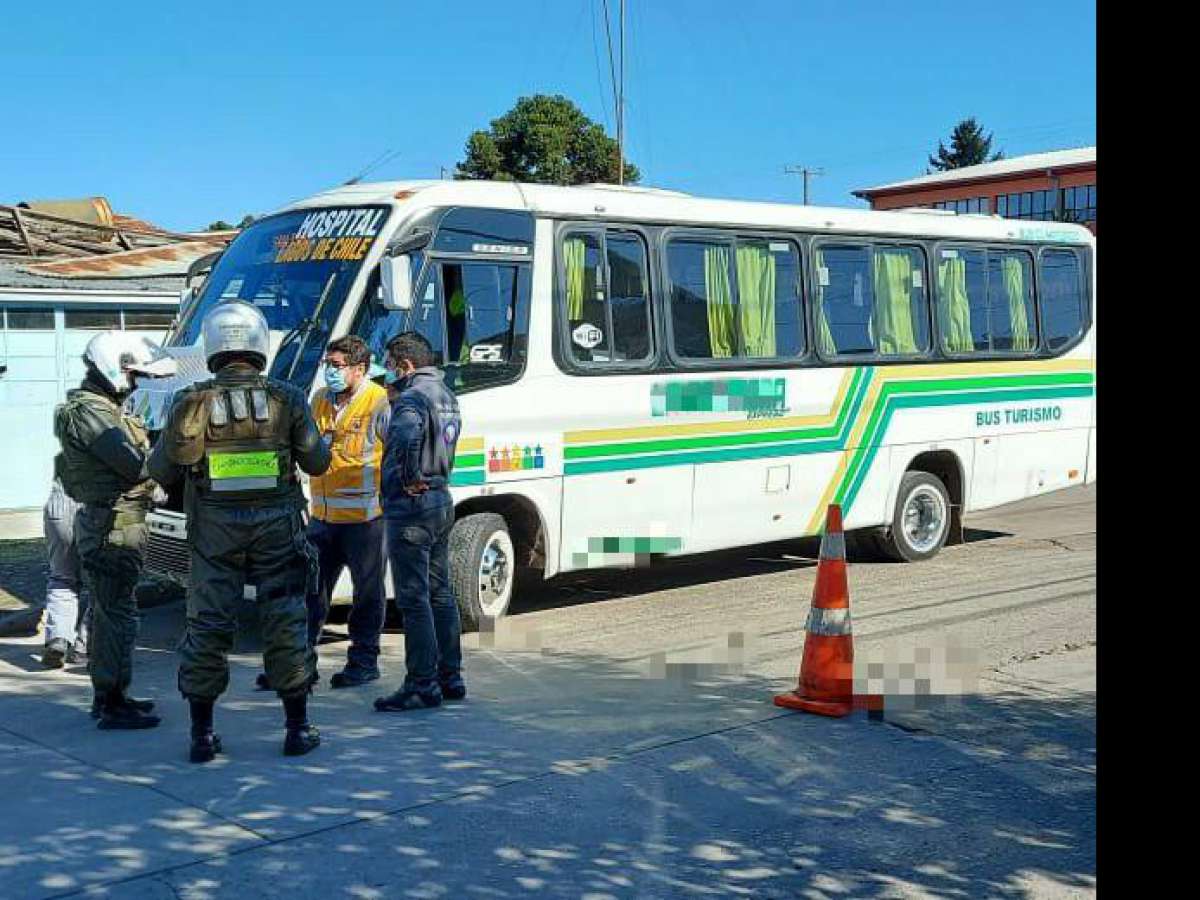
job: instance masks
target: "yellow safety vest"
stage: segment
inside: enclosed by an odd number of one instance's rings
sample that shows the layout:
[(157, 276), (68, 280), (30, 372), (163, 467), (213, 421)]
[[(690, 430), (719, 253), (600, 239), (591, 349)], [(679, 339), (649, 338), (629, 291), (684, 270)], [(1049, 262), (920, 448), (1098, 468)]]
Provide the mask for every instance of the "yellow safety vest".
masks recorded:
[(380, 494), (380, 474), (384, 443), (376, 433), (379, 419), (388, 415), (389, 407), (386, 390), (374, 382), (364, 381), (357, 392), (340, 411), (335, 410), (328, 387), (318, 390), (312, 405), (315, 422), (324, 440), (328, 441), (332, 454), (332, 462), (325, 474), (310, 479), (311, 510), (313, 517), (332, 524), (359, 523), (372, 520), (381, 515)]

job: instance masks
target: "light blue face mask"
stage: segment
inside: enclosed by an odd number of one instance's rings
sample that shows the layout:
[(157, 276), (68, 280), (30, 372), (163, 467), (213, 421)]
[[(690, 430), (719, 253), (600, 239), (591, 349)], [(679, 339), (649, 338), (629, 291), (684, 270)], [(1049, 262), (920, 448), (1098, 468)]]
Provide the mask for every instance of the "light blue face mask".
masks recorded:
[(324, 379), (329, 389), (335, 393), (341, 393), (347, 389), (347, 384), (344, 371), (331, 365), (326, 365), (324, 372)]

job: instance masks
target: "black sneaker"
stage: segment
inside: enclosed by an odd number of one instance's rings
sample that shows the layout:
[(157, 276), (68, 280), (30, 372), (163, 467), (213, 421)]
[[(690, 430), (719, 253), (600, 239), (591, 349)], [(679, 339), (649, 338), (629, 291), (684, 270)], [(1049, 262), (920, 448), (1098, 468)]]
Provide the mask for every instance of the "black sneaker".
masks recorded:
[(68, 664), (86, 666), (88, 662), (88, 655), (85, 649), (73, 645), (67, 650), (66, 661)]
[(336, 689), (360, 686), (379, 679), (381, 676), (378, 668), (369, 669), (357, 666), (348, 666), (342, 671), (334, 674), (331, 678), (331, 687)]
[(289, 727), (286, 732), (283, 752), (284, 756), (299, 756), (307, 754), (318, 747), (321, 743), (319, 730), (315, 727), (307, 723), (301, 726)]
[(440, 682), (440, 685), (443, 699), (449, 701), (457, 701), (465, 699), (467, 691), (464, 680), (460, 677), (456, 677), (451, 679)]
[(375, 711), (389, 712), (406, 711), (439, 707), (443, 701), (440, 693), (423, 693), (415, 691), (401, 689), (388, 696), (377, 698), (374, 702)]
[[(153, 710), (155, 705), (153, 701), (145, 699), (132, 698), (127, 695), (122, 695), (117, 703), (128, 706), (140, 713), (149, 713)], [(92, 718), (97, 719), (101, 718), (103, 703), (103, 699), (101, 695), (97, 694), (94, 698), (90, 714)]]
[(46, 669), (58, 669), (63, 668), (70, 648), (66, 640), (57, 638), (50, 641), (45, 645), (41, 659), (42, 666)]
[(193, 735), (188, 759), (193, 763), (205, 763), (213, 760), (217, 754), (221, 753), (222, 747), (220, 736), (208, 731), (200, 735)]

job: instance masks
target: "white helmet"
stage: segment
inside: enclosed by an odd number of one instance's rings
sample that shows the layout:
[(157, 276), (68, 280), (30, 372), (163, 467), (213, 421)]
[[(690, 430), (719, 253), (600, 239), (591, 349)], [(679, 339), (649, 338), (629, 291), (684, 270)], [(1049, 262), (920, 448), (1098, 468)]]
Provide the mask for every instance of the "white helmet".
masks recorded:
[(140, 373), (158, 377), (173, 375), (176, 370), (175, 361), (164, 353), (160, 347), (148, 338), (138, 333), (113, 330), (99, 333), (89, 340), (83, 354), (84, 361), (92, 369), (118, 394), (127, 394), (132, 388), (127, 373)]
[(230, 300), (218, 304), (205, 316), (201, 328), (204, 353), (211, 372), (215, 356), (225, 353), (236, 352), (256, 355), (260, 360), (260, 368), (265, 368), (269, 352), (269, 326), (262, 312), (251, 304), (238, 300)]

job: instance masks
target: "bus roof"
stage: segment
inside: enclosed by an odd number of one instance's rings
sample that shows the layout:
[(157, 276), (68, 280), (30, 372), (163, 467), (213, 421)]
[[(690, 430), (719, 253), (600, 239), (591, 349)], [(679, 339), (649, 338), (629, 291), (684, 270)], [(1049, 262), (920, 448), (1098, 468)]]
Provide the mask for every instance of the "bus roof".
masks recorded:
[(596, 185), (569, 186), (469, 180), (417, 180), (344, 185), (291, 204), (284, 209), (383, 203), (393, 205), (414, 200), (424, 207), (464, 205), (526, 210), (536, 215), (577, 219), (598, 218), (607, 221), (649, 222), (771, 230), (776, 229), (842, 232), (861, 234), (925, 236), (936, 238), (1094, 244), (1095, 238), (1085, 226), (1067, 223), (1003, 219), (998, 216), (932, 216), (920, 211), (885, 211), (709, 198), (638, 186)]

